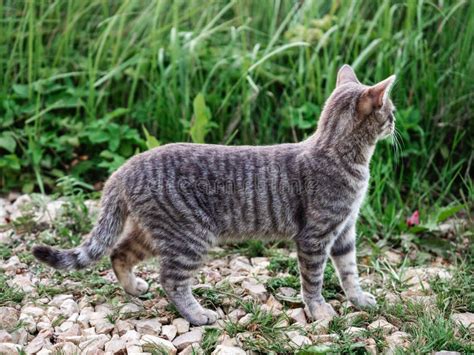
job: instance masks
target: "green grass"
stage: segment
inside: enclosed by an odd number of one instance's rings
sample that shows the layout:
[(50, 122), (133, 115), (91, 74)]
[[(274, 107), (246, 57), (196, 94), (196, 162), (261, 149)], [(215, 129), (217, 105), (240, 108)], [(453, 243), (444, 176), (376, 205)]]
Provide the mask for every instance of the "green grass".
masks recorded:
[(23, 291), (15, 287), (11, 287), (7, 284), (8, 278), (3, 272), (0, 272), (0, 306), (4, 306), (6, 305), (13, 306), (22, 302), (26, 295)]
[[(401, 142), (398, 150), (385, 141), (377, 150), (372, 165), (372, 184), (369, 201), (362, 210), (361, 234), (371, 237), (376, 230), (383, 241), (404, 230), (404, 220), (413, 210), (420, 210), (422, 222), (452, 201), (471, 202), (474, 189), (468, 172), (472, 156), (474, 73), (474, 4), (469, 1), (444, 2), (383, 0), (379, 2), (351, 1), (231, 1), (211, 0), (203, 9), (201, 1), (187, 0), (151, 2), (131, 1), (125, 2), (36, 0), (27, 2), (8, 0), (0, 6), (1, 21), (0, 66), (0, 187), (4, 192), (12, 189), (57, 191), (57, 178), (73, 175), (87, 191), (95, 183), (103, 180), (130, 156), (158, 144), (180, 141), (201, 141), (230, 144), (266, 144), (298, 141), (313, 133), (324, 102), (334, 87), (336, 71), (344, 62), (352, 64), (363, 83), (372, 84), (396, 72), (398, 79), (393, 95), (398, 108), (397, 125)], [(263, 251), (257, 246), (248, 250), (252, 256)]]

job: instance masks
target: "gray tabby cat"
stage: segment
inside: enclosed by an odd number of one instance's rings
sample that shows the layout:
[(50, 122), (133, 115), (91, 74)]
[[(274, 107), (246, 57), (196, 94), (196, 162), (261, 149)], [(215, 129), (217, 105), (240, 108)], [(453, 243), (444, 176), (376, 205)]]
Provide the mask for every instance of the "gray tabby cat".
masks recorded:
[(342, 286), (349, 300), (360, 308), (376, 305), (375, 297), (361, 289), (356, 263), (355, 238), (355, 223), (369, 182), (369, 163), (377, 141), (391, 134), (394, 129), (393, 105), (388, 97), (395, 75), (371, 87), (361, 84), (350, 66), (344, 65), (338, 73), (336, 88), (326, 103), (314, 135), (301, 143), (266, 146), (230, 146), (187, 144), (171, 144), (142, 153), (132, 158), (108, 179), (103, 193), (101, 214), (89, 238), (79, 247), (68, 250), (59, 250), (46, 246), (36, 246), (32, 252), (37, 259), (57, 269), (81, 269), (97, 261), (111, 250), (113, 268), (118, 279), (128, 293), (138, 295), (149, 289), (147, 283), (133, 274), (133, 266), (149, 257), (160, 255), (161, 285), (182, 316), (196, 326), (216, 322), (217, 313), (201, 307), (192, 294), (191, 287), (192, 276), (202, 263), (210, 247), (221, 241), (251, 238), (291, 238), (296, 244), (301, 277), (303, 298), (312, 319), (332, 318), (336, 311), (322, 298), (323, 271), (329, 255), (336, 267)]

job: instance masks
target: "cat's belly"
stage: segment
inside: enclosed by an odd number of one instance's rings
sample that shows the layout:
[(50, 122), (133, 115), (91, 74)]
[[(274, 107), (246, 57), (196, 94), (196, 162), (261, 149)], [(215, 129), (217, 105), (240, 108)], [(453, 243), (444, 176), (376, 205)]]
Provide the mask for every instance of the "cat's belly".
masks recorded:
[(233, 242), (242, 242), (250, 240), (273, 241), (279, 241), (290, 240), (296, 233), (291, 234), (287, 233), (281, 233), (277, 232), (269, 233), (271, 232), (265, 233), (261, 232), (247, 233), (239, 233), (233, 232), (235, 233), (223, 233), (219, 234), (217, 240), (219, 244), (223, 244)]

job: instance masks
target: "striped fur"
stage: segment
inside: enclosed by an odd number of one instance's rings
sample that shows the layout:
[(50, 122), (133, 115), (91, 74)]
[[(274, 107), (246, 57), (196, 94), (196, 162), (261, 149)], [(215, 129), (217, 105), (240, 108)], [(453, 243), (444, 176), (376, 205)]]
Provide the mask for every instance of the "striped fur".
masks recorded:
[(159, 255), (161, 266), (161, 285), (180, 313), (194, 324), (209, 324), (216, 320), (216, 313), (201, 307), (191, 293), (190, 280), (203, 261), (210, 247), (222, 241), (231, 240), (237, 241), (249, 238), (289, 238), (296, 242), (301, 273), (303, 297), (310, 314), (316, 319), (333, 317), (334, 312), (321, 295), (324, 267), (330, 255), (337, 268), (342, 285), (349, 299), (359, 306), (375, 305), (374, 297), (360, 290), (355, 255), (355, 225), (359, 209), (366, 192), (369, 176), (369, 164), (376, 142), (393, 131), (394, 123), (392, 114), (393, 106), (387, 95), (394, 77), (372, 87), (361, 85), (350, 67), (345, 66), (339, 71), (337, 86), (325, 105), (315, 134), (303, 142), (270, 146), (231, 146), (184, 144), (171, 144), (148, 151), (132, 158), (109, 179), (103, 194), (101, 215), (89, 239), (77, 248), (70, 250), (58, 250), (43, 246), (35, 247), (33, 253), (40, 260), (58, 269), (82, 269), (110, 251), (114, 272), (126, 291), (135, 296), (147, 291), (148, 285), (133, 274), (133, 266), (147, 258)]

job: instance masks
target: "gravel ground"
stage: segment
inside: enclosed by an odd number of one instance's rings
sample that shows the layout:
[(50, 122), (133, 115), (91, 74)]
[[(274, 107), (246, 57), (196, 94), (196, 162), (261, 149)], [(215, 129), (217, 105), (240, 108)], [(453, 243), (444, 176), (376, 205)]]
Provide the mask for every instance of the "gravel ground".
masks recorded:
[(445, 339), (427, 347), (431, 353), (438, 353), (449, 348), (467, 352), (472, 348), (474, 314), (470, 313), (473, 301), (459, 301), (447, 311), (443, 304), (444, 293), (437, 296), (436, 291), (449, 286), (459, 271), (438, 258), (432, 258), (423, 266), (408, 266), (404, 254), (391, 250), (376, 258), (361, 257), (362, 279), (366, 289), (377, 295), (380, 308), (366, 312), (354, 309), (344, 298), (332, 269), (325, 271), (326, 297), (340, 315), (332, 321), (309, 322), (301, 302), (295, 254), (291, 247), (272, 246), (268, 249), (227, 247), (214, 249), (205, 265), (196, 277), (194, 290), (202, 304), (216, 310), (221, 318), (212, 326), (194, 327), (178, 315), (172, 305), (168, 303), (159, 285), (157, 261), (147, 262), (137, 268), (137, 274), (149, 282), (151, 291), (139, 298), (127, 296), (118, 285), (107, 259), (86, 271), (63, 273), (57, 272), (35, 262), (29, 251), (32, 245), (39, 242), (71, 246), (79, 243), (97, 212), (97, 203), (92, 201), (44, 198), (11, 194), (0, 201), (0, 268), (0, 353), (55, 354), (196, 354), (297, 353), (304, 354), (337, 353), (388, 353), (424, 351), (417, 346), (428, 344), (434, 332), (440, 332), (436, 339)]

